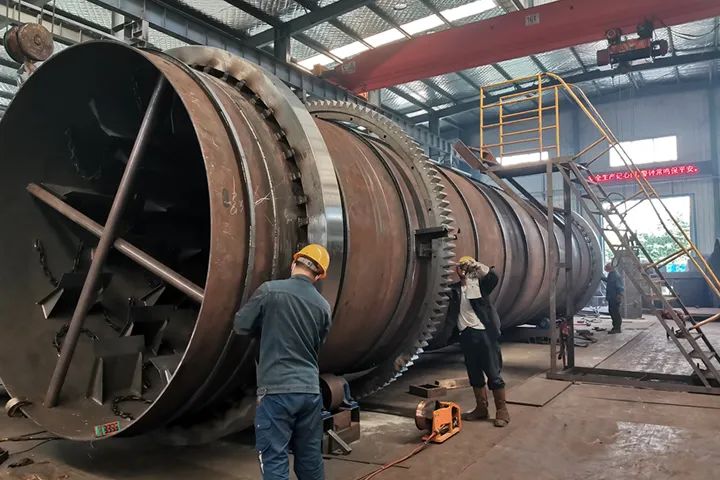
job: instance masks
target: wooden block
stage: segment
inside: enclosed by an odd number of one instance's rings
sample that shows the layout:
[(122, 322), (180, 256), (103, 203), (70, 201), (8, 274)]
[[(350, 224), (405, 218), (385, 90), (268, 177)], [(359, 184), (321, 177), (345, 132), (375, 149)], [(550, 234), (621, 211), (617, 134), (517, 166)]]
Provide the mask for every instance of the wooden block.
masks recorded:
[(444, 379), (435, 381), (435, 385), (447, 389), (453, 389), (469, 387), (470, 385), (468, 377), (460, 377), (462, 378)]
[(425, 398), (436, 398), (444, 396), (447, 392), (447, 389), (445, 388), (430, 384), (426, 384), (422, 385), (410, 385), (408, 393)]

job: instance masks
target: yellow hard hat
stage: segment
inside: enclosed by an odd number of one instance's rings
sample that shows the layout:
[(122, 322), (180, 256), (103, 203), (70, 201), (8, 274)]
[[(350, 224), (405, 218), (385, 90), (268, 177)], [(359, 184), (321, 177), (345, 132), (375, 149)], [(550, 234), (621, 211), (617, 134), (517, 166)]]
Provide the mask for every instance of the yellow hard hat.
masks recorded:
[(312, 261), (320, 270), (320, 278), (325, 278), (330, 262), (330, 257), (326, 248), (318, 244), (309, 244), (293, 255), (293, 260), (297, 261), (299, 257), (303, 257)]
[(474, 263), (476, 261), (473, 257), (469, 256), (464, 256), (459, 259), (458, 264)]

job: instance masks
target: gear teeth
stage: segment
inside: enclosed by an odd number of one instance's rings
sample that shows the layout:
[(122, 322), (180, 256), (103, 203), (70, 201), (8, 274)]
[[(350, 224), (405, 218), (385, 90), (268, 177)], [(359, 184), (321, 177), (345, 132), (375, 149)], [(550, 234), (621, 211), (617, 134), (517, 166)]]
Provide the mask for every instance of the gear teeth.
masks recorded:
[[(455, 255), (455, 245), (451, 242), (443, 242), (439, 252), (434, 258), (430, 272), (433, 283), (429, 286), (428, 298), (432, 299), (421, 314), (422, 321), (414, 339), (399, 348), (403, 349), (390, 356), (392, 360), (380, 363), (373, 373), (353, 383), (353, 393), (356, 398), (367, 396), (392, 383), (414, 363), (435, 334), (440, 321), (444, 319), (447, 308), (449, 287), (448, 282), (453, 272), (451, 261)], [(430, 160), (418, 143), (394, 122), (378, 112), (365, 106), (343, 101), (308, 101), (307, 106), (311, 113), (325, 113), (346, 114), (360, 118), (376, 127), (374, 133), (383, 138), (391, 138), (398, 143), (403, 157), (412, 160), (429, 197), (431, 203), (426, 226), (445, 225), (451, 231), (455, 231), (455, 221), (452, 215), (443, 176), (435, 163)]]

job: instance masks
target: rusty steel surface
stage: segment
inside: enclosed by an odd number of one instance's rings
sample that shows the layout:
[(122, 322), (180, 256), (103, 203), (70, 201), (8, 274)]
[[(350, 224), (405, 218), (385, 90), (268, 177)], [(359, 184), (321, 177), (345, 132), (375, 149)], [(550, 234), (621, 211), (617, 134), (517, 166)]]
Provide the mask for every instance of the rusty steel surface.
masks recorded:
[[(333, 162), (319, 132), (312, 119), (296, 95), (276, 77), (269, 75), (259, 66), (216, 48), (195, 46), (174, 48), (167, 53), (192, 66), (199, 67), (218, 76), (245, 85), (261, 100), (268, 115), (279, 126), (282, 139), (288, 149), (288, 156), (292, 156), (300, 175), (299, 182), (302, 186), (302, 195), (307, 196), (309, 201), (304, 204), (307, 242), (326, 245), (332, 258), (343, 257), (344, 239), (342, 206)], [(322, 292), (331, 305), (335, 304), (339, 289), (340, 265), (332, 261), (327, 278), (321, 286)]]
[[(232, 333), (233, 314), (262, 282), (288, 276), (293, 251), (312, 240), (327, 245), (332, 255), (330, 275), (318, 287), (334, 307), (333, 326), (320, 355), (321, 373), (346, 377), (355, 398), (380, 390), (410, 367), (434, 337), (441, 343), (447, 340), (446, 303), (454, 258), (470, 254), (497, 268), (501, 279), (495, 297), (505, 326), (536, 319), (547, 309), (548, 282), (543, 254), (548, 234), (521, 207), (495, 189), (431, 163), (417, 145), (393, 122), (373, 111), (344, 102), (313, 102), (304, 107), (290, 90), (261, 68), (214, 48), (190, 47), (167, 53), (144, 51), (111, 42), (91, 42), (69, 48), (47, 61), (25, 82), (0, 123), (0, 223), (13, 226), (3, 238), (0, 253), (0, 377), (11, 395), (28, 401), (21, 410), (49, 432), (78, 441), (142, 433), (170, 426), (175, 431), (218, 418), (254, 396), (256, 341)], [(46, 408), (42, 400), (67, 332), (68, 324), (155, 83), (160, 75), (169, 86), (129, 203), (101, 275), (96, 303), (89, 310), (56, 408)], [(597, 241), (579, 218), (572, 248), (576, 252), (573, 295), (579, 305), (596, 288), (600, 271)], [(25, 189), (31, 184), (54, 198), (39, 201)], [(331, 399), (338, 400), (340, 382), (330, 382)], [(119, 431), (98, 428), (118, 420)]]
[(34, 61), (43, 61), (50, 57), (53, 52), (54, 48), (53, 36), (45, 27), (39, 24), (30, 23), (20, 26), (17, 34), (19, 47), (24, 55), (28, 59)]
[[(448, 185), (448, 195), (457, 227), (455, 234), (456, 252), (458, 256), (467, 255), (473, 256), (489, 266), (495, 266), (499, 277), (499, 283), (493, 295), (504, 329), (538, 319), (547, 312), (549, 299), (547, 272), (545, 253), (548, 243), (546, 226), (538, 224), (524, 208), (502, 192), (492, 187), (472, 180), (460, 173), (445, 169), (440, 169)], [(585, 305), (597, 286), (602, 266), (599, 245), (586, 222), (577, 215), (573, 227), (573, 301), (578, 310)], [(564, 305), (565, 295), (569, 292), (561, 275), (558, 286), (557, 305)], [(561, 229), (557, 224), (554, 233), (559, 249), (558, 258), (564, 255), (565, 247)], [(448, 324), (443, 327), (447, 338), (453, 325)]]
[[(375, 328), (367, 328), (369, 317), (335, 317), (333, 322), (342, 323), (343, 327), (360, 335), (357, 340), (375, 339), (374, 343), (355, 361), (354, 370), (369, 372), (351, 383), (355, 395), (364, 396), (383, 388), (409, 368), (427, 345), (444, 319), (447, 301), (448, 283), (451, 276), (455, 244), (445, 238), (427, 242), (417, 236), (423, 229), (442, 226), (451, 231), (455, 225), (440, 174), (416, 143), (394, 123), (370, 109), (343, 102), (331, 101), (309, 102), (308, 109), (319, 122), (330, 122), (346, 126), (352, 134), (346, 141), (364, 143), (371, 147), (372, 160), (386, 169), (395, 182), (396, 191), (402, 203), (408, 236), (399, 240), (387, 228), (383, 213), (377, 209), (373, 212), (384, 228), (373, 235), (386, 234), (366, 261), (378, 260), (373, 277), (377, 288), (368, 289), (375, 298), (383, 298), (388, 284), (386, 274), (394, 262), (402, 258), (406, 259), (403, 288), (392, 316), (374, 324)], [(321, 368), (332, 368), (334, 357), (325, 360), (322, 354), (334, 346), (351, 345), (356, 338), (344, 337), (332, 331), (321, 354)], [(365, 300), (357, 297), (358, 288), (366, 290), (368, 286), (353, 282), (353, 271), (348, 268), (343, 277), (348, 298)], [(407, 247), (406, 257), (386, 256), (384, 251), (399, 241)], [(342, 189), (346, 205), (353, 205), (354, 199), (347, 194), (354, 192), (357, 185), (348, 184), (349, 190)], [(352, 241), (354, 229), (346, 228), (348, 245)], [(336, 171), (345, 160), (343, 155), (337, 158)], [(353, 216), (346, 213), (346, 227), (353, 221)], [(375, 242), (359, 239), (367, 248)], [(370, 214), (365, 207), (364, 215)], [(386, 190), (385, 195), (393, 195)]]
[(18, 34), (20, 27), (19, 25), (15, 25), (6, 30), (3, 37), (3, 45), (10, 58), (20, 63), (24, 62), (26, 59), (25, 55), (20, 45)]
[(345, 387), (348, 383), (341, 377), (330, 374), (322, 374), (320, 377), (320, 387), (322, 394), (324, 408), (329, 411), (333, 411), (340, 407), (345, 399)]

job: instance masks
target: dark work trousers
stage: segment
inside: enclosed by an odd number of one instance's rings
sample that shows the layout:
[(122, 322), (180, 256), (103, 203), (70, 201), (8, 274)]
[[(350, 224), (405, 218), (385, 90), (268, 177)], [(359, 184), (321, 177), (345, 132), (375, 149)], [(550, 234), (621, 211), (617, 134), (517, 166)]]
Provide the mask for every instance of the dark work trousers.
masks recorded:
[(258, 399), (255, 422), (256, 448), (258, 452), (263, 480), (289, 480), (289, 471), (288, 450), (292, 450), (294, 454), (294, 472), (299, 480), (324, 480), (324, 469), (321, 446), (322, 438), (322, 426), (321, 419), (322, 397), (318, 394), (287, 393), (289, 394), (267, 394)]
[(490, 390), (497, 390), (505, 387), (505, 383), (501, 376), (502, 358), (499, 342), (491, 337), (486, 331), (472, 328), (466, 328), (460, 334), (460, 343), (464, 356), (469, 379), (471, 386), (479, 388), (485, 386), (487, 376), (487, 384)]
[(622, 320), (621, 313), (620, 314), (621, 299), (616, 300), (609, 300), (608, 303), (609, 314), (610, 314), (612, 321), (612, 326), (613, 330), (621, 331)]

